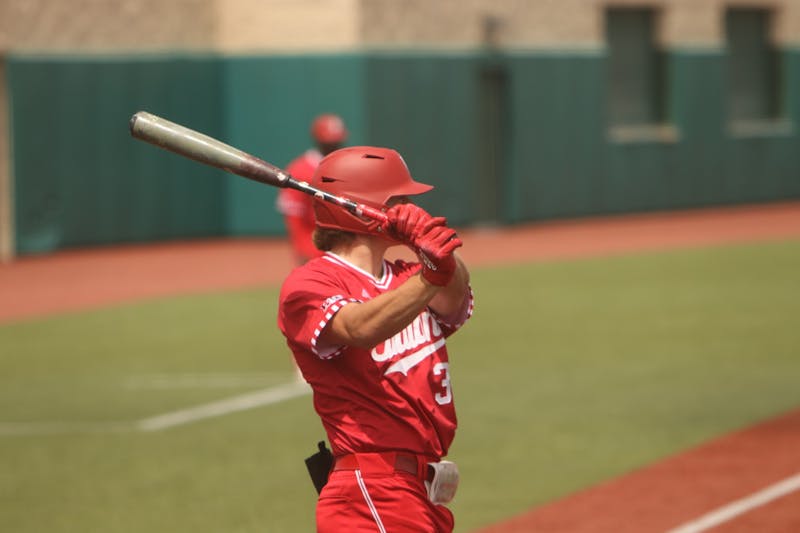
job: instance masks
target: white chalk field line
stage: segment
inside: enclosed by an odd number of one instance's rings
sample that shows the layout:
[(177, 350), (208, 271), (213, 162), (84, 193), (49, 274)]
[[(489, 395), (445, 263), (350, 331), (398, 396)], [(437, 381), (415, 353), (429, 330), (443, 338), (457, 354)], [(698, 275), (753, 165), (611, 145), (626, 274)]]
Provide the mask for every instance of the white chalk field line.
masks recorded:
[(64, 421), (0, 422), (0, 436), (39, 436), (63, 434), (119, 432), (132, 431), (153, 432), (250, 409), (279, 403), (312, 393), (310, 386), (303, 382), (291, 382), (275, 386), (161, 414), (134, 421), (100, 421), (96, 422)]
[(700, 533), (717, 526), (747, 512), (800, 489), (800, 472), (792, 476), (765, 488), (744, 498), (732, 502), (678, 527), (670, 530), (666, 533)]
[(282, 402), (297, 397), (310, 394), (311, 388), (305, 383), (295, 382), (250, 393), (243, 394), (221, 400), (163, 414), (143, 419), (136, 423), (136, 428), (141, 431), (155, 431), (186, 424), (204, 419), (221, 416), (240, 411)]

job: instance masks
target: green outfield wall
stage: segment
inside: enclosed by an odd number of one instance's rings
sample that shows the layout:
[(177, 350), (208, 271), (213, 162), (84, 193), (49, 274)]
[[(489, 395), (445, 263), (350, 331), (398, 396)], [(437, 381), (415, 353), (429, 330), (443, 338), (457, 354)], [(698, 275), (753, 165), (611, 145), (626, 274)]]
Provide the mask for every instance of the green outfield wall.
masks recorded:
[(615, 135), (607, 119), (607, 58), (604, 50), (491, 54), (479, 52), (420, 53), (379, 52), (325, 55), (265, 56), (168, 55), (141, 57), (68, 57), (10, 56), (5, 69), (9, 83), (17, 254), (36, 253), (68, 247), (214, 236), (281, 235), (284, 229), (274, 209), (275, 191), (130, 139), (126, 125), (132, 113), (144, 109), (219, 138), (281, 166), (308, 146), (307, 124), (318, 112), (333, 111), (343, 115), (351, 132), (350, 143), (392, 146), (401, 152), (417, 178), (438, 186), (422, 203), (459, 226), (486, 222), (512, 223), (565, 217), (768, 201), (800, 197), (800, 50), (788, 49), (781, 54), (784, 121), (736, 130), (728, 120), (725, 99), (725, 50), (671, 50), (665, 55), (668, 75), (665, 90), (671, 134), (664, 136)]
[(9, 58), (7, 73), (10, 85), (13, 146), (13, 175), (15, 179), (15, 222), (18, 253), (41, 252), (67, 247), (225, 234), (227, 222), (226, 183), (217, 172), (131, 139), (127, 125), (132, 113), (143, 108), (216, 135), (223, 135), (222, 82), (221, 64), (217, 59), (184, 57), (149, 59), (97, 59)]
[[(310, 147), (309, 126), (315, 115), (325, 112), (337, 112), (345, 118), (350, 135), (349, 142), (355, 144), (367, 143), (363, 125), (366, 109), (364, 105), (363, 58), (354, 56), (289, 56), (228, 58), (223, 61), (224, 94), (219, 107), (224, 110), (225, 130), (224, 138), (226, 142), (284, 168), (295, 157)], [(276, 190), (238, 177), (231, 177), (226, 180), (227, 233), (234, 235), (271, 235), (284, 233), (282, 222), (274, 207)]]

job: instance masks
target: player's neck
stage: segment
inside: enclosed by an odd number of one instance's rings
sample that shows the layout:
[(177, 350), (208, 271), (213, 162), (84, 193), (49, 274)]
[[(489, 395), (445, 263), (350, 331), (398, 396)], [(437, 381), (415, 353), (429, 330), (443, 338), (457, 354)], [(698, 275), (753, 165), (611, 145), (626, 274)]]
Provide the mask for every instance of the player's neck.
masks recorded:
[(353, 265), (371, 274), (377, 279), (383, 275), (383, 263), (384, 255), (389, 244), (381, 239), (359, 236), (354, 240), (344, 245), (333, 248), (332, 252), (346, 260)]

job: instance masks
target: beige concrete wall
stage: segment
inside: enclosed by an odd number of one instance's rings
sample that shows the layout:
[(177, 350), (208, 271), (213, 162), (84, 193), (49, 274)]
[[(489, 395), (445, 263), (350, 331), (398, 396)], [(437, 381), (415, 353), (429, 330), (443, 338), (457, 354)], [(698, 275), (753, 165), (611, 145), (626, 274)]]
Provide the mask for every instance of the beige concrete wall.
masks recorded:
[(490, 0), (362, 0), (362, 34), (364, 42), (371, 46), (426, 46), (471, 47), (478, 46), (485, 40), (484, 21), (490, 16), (497, 21), (496, 44), (503, 47), (520, 48), (561, 48), (600, 47), (604, 41), (604, 11), (609, 6), (648, 6), (660, 9), (659, 38), (663, 45), (686, 47), (720, 47), (723, 42), (724, 9), (730, 5), (762, 6), (775, 9), (779, 15), (772, 33), (775, 41), (782, 44), (800, 44), (800, 0)]
[(0, 0), (0, 50), (86, 51), (216, 50), (232, 53), (283, 51), (337, 51), (362, 47), (424, 47), (473, 48), (486, 42), (486, 20), (495, 20), (495, 45), (514, 48), (564, 48), (597, 47), (603, 45), (603, 11), (609, 5), (655, 6), (661, 9), (660, 40), (670, 46), (719, 46), (723, 39), (723, 13), (726, 5), (762, 6), (775, 8), (779, 14), (774, 31), (774, 39), (781, 44), (800, 44), (800, 0), (118, 0)]
[(0, 50), (59, 52), (70, 53), (81, 52), (187, 50), (215, 50), (225, 52), (317, 50), (353, 48), (359, 44), (359, 0), (37, 0), (1, 0), (0, 5)]
[(315, 50), (332, 51), (352, 49), (360, 45), (359, 26), (359, 0), (218, 0), (215, 5), (215, 15), (217, 22), (217, 32), (215, 36), (215, 45), (220, 51), (232, 53), (274, 51), (300, 51)]
[(60, 52), (91, 51), (144, 51), (168, 49), (209, 49), (213, 47), (216, 28), (214, 0), (1, 0), (0, 5), (0, 50), (14, 50)]
[(596, 17), (592, 3), (588, 0), (531, 1), (523, 0), (442, 0), (438, 1), (420, 0), (363, 0), (362, 32), (364, 43), (376, 47), (440, 45), (459, 48), (479, 46), (486, 43), (486, 22), (495, 24), (493, 44), (502, 47), (522, 47), (556, 45), (581, 46), (594, 45), (597, 41)]

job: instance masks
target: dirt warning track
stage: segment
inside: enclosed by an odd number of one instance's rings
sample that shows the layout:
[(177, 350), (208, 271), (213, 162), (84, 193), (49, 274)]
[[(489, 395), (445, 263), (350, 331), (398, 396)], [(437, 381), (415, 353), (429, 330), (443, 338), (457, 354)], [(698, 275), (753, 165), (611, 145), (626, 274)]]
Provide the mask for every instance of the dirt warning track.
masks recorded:
[[(142, 245), (129, 245), (65, 251), (45, 256), (24, 257), (8, 264), (0, 264), (0, 323), (165, 296), (279, 284), (292, 267), (291, 252), (283, 239), (229, 239)], [(459, 252), (471, 267), (587, 257), (686, 247), (698, 247), (728, 243), (800, 238), (800, 201), (773, 204), (596, 218), (530, 224), (508, 228), (466, 229), (459, 231), (465, 246)]]

